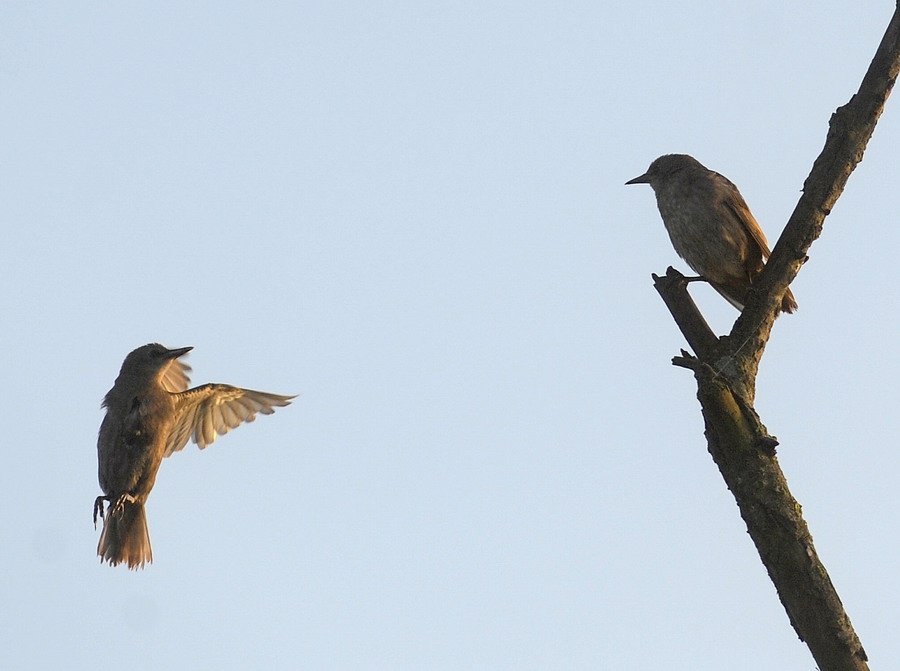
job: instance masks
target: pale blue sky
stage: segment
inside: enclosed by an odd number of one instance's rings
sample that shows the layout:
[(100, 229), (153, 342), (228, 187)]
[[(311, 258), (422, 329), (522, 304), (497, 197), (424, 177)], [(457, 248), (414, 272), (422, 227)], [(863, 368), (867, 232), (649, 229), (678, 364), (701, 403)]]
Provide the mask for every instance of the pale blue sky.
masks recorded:
[[(686, 152), (736, 182), (772, 241), (778, 237), (825, 137), (828, 117), (854, 93), (892, 13), (893, 3), (651, 3), (358, 3), (25, 3), (0, 4), (2, 245), (5, 461), (0, 649), (10, 669), (250, 669), (814, 669), (813, 661), (793, 631), (706, 448), (692, 376), (668, 362), (685, 344), (651, 285), (650, 274), (680, 263), (670, 246), (649, 188), (623, 186), (661, 153)], [(891, 100), (866, 154), (793, 287), (801, 310), (779, 320), (762, 366), (757, 401), (822, 556), (875, 667), (899, 659), (898, 494), (897, 212), (899, 101)], [(222, 382), (300, 396), (293, 405), (230, 434), (202, 453), (192, 447), (164, 462), (147, 510), (156, 563), (139, 573), (99, 565), (91, 513), (97, 485), (95, 445), (102, 399), (129, 350), (150, 341), (193, 347), (194, 383)], [(726, 332), (737, 313), (706, 286), (691, 288), (716, 330)]]

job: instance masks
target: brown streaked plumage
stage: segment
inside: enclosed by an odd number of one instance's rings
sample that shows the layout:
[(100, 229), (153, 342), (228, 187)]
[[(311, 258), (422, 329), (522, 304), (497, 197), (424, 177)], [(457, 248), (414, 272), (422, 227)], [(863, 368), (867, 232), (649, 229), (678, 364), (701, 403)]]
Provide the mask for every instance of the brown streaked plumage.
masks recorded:
[[(105, 520), (97, 551), (101, 559), (112, 565), (125, 563), (133, 570), (153, 560), (144, 507), (163, 458), (182, 449), (191, 438), (202, 449), (213, 443), (217, 437), (245, 422), (253, 421), (257, 413), (272, 414), (275, 407), (288, 405), (295, 396), (284, 396), (218, 384), (207, 384), (188, 390), (190, 366), (179, 360), (191, 347), (170, 350), (156, 343), (140, 347), (128, 355), (112, 388), (104, 398), (103, 405), (107, 411), (98, 436), (99, 483), (105, 495), (96, 498), (94, 509), (95, 524), (98, 514)], [(104, 501), (110, 502), (104, 512)]]
[[(723, 296), (738, 309), (743, 309), (747, 294), (770, 254), (767, 240), (761, 228), (735, 185), (721, 174), (709, 170), (689, 155), (671, 154), (658, 157), (644, 174), (630, 180), (626, 184), (647, 183), (653, 188), (661, 216), (676, 252)], [(799, 307), (789, 287), (782, 300), (781, 311), (792, 313)]]

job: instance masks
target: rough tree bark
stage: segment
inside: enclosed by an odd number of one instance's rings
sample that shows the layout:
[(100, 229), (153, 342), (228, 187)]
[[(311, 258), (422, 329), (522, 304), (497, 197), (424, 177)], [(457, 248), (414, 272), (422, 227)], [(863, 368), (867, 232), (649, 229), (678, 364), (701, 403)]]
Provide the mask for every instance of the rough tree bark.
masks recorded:
[(800, 199), (730, 334), (717, 339), (687, 293), (684, 276), (670, 268), (664, 277), (653, 275), (655, 286), (692, 349), (673, 359), (673, 364), (694, 371), (709, 450), (737, 504), (753, 540), (797, 635), (806, 643), (821, 671), (868, 670), (867, 657), (825, 568), (817, 554), (799, 505), (791, 494), (774, 452), (778, 441), (770, 435), (754, 409), (755, 385), (759, 362), (770, 335), (783, 294), (807, 258), (808, 249), (822, 231), (823, 223), (862, 156), (900, 69), (900, 1), (858, 92), (832, 115), (825, 145), (805, 182)]

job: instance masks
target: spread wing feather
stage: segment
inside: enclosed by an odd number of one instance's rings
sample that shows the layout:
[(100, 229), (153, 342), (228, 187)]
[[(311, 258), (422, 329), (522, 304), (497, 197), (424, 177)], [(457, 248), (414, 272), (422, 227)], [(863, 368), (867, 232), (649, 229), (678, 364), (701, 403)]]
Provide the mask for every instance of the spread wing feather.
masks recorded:
[(239, 388), (223, 384), (206, 384), (177, 394), (176, 408), (177, 418), (169, 438), (165, 456), (170, 456), (173, 452), (181, 450), (191, 438), (201, 450), (213, 443), (219, 435), (223, 435), (245, 422), (252, 422), (258, 413), (269, 415), (274, 412), (274, 408), (288, 405), (294, 397)]
[(189, 374), (193, 368), (179, 359), (173, 359), (167, 365), (160, 378), (161, 383), (164, 388), (171, 393), (178, 393), (183, 392), (188, 389), (190, 379)]

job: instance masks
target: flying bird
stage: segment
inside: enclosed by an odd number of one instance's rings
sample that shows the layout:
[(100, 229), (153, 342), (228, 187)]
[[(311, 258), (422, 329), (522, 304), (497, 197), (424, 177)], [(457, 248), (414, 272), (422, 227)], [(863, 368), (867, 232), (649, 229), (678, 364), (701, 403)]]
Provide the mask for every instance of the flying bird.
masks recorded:
[(272, 414), (275, 407), (287, 406), (294, 397), (244, 389), (224, 384), (205, 384), (188, 390), (190, 366), (179, 359), (193, 347), (173, 349), (154, 343), (137, 348), (126, 357), (114, 385), (106, 395), (101, 406), (107, 410), (98, 435), (99, 481), (103, 494), (94, 501), (94, 523), (99, 515), (104, 521), (97, 551), (100, 559), (114, 566), (124, 562), (133, 570), (153, 561), (144, 505), (153, 487), (162, 459), (182, 449), (190, 439), (202, 449), (243, 422), (253, 422), (257, 413)]
[[(645, 173), (630, 180), (625, 184), (649, 184), (655, 192), (658, 208), (672, 243), (679, 256), (734, 306), (742, 311), (749, 291), (770, 255), (768, 243), (761, 228), (735, 185), (724, 176), (708, 169), (690, 155), (671, 154), (656, 158)], [(791, 314), (799, 307), (789, 287), (782, 298), (781, 310)]]

